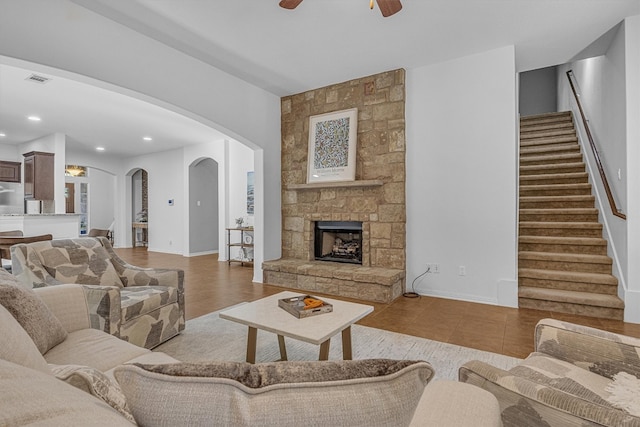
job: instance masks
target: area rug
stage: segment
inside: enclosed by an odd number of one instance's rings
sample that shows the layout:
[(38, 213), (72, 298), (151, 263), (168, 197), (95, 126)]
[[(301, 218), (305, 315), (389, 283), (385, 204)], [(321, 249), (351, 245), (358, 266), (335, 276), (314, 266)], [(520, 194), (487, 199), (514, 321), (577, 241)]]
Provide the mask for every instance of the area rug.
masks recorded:
[[(458, 368), (467, 361), (480, 360), (503, 369), (509, 369), (517, 364), (521, 359), (493, 353), (359, 325), (352, 325), (352, 332), (353, 359), (382, 358), (420, 360), (428, 361), (435, 369), (435, 379), (448, 379), (457, 380)], [(246, 351), (247, 327), (218, 317), (218, 311), (188, 321), (185, 330), (179, 335), (153, 349), (166, 353), (179, 360), (187, 362), (220, 361), (245, 361)], [(258, 331), (256, 362), (274, 361), (280, 358), (277, 336), (273, 333)], [(317, 360), (320, 347), (285, 337), (288, 360)], [(331, 339), (329, 360), (341, 360), (342, 356), (341, 334)]]

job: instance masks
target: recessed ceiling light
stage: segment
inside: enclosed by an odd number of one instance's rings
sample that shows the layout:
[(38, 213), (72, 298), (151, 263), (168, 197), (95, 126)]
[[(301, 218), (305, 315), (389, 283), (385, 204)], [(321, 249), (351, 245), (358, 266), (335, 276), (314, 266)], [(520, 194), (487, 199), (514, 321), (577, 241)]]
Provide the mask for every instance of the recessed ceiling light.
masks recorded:
[(105, 148), (103, 147), (96, 147), (96, 150), (99, 151), (105, 151)]
[(30, 116), (27, 116), (28, 120), (35, 121), (41, 121), (41, 118), (37, 116), (33, 116), (34, 115)]
[(142, 140), (148, 141), (152, 141), (152, 138), (148, 136), (146, 136), (142, 138), (144, 139)]
[(0, 133), (0, 137), (6, 137), (6, 134), (4, 133)]

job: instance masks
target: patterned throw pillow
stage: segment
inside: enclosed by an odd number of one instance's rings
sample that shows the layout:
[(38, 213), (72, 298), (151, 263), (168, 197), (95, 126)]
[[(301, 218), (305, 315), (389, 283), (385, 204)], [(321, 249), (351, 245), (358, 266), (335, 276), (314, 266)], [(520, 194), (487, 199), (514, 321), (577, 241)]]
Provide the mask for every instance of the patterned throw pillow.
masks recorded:
[(201, 364), (183, 363), (156, 365), (124, 365), (115, 369), (114, 374), (122, 389), (133, 415), (140, 425), (192, 425), (204, 419), (211, 425), (253, 426), (258, 425), (298, 426), (303, 425), (378, 426), (398, 426), (409, 425), (425, 387), (433, 376), (433, 368), (425, 361), (416, 361), (378, 359), (374, 360), (306, 362), (284, 362), (256, 364), (229, 362), (214, 362)]
[(61, 380), (94, 396), (99, 398), (116, 410), (135, 425), (135, 421), (129, 409), (125, 398), (119, 386), (100, 371), (91, 367), (79, 365), (59, 365), (49, 364), (50, 369), (56, 377)]
[(4, 306), (20, 324), (34, 342), (41, 354), (45, 354), (49, 350), (66, 339), (67, 335), (66, 331), (60, 322), (53, 314), (46, 305), (33, 290), (22, 287), (21, 283), (7, 272), (1, 270), (0, 275), (0, 304)]

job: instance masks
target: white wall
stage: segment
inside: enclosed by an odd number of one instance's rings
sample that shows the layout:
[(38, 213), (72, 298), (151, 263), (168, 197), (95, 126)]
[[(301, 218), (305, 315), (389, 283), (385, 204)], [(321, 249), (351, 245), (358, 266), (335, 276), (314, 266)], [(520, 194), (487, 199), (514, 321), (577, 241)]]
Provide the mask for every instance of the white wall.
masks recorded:
[[(257, 150), (256, 163), (256, 225), (265, 229), (256, 231), (255, 244), (263, 248), (266, 259), (278, 258), (280, 254), (281, 212), (280, 197), (280, 115), (280, 98), (158, 42), (87, 10), (67, 0), (44, 1), (26, 0), (17, 2), (5, 2), (0, 20), (0, 61), (11, 63), (21, 59), (35, 64), (31, 69), (74, 79), (138, 98), (167, 108), (220, 130), (232, 138)], [(162, 235), (163, 243), (155, 249), (175, 252), (177, 246), (183, 247), (183, 238), (177, 235), (173, 240)], [(183, 213), (177, 222), (163, 222), (157, 225), (156, 233), (163, 229), (163, 234), (177, 226), (183, 227), (185, 222)], [(117, 183), (119, 194), (127, 194), (127, 179)], [(184, 168), (180, 168), (180, 176), (173, 176), (173, 183), (184, 184)], [(166, 213), (155, 220), (162, 221), (172, 220), (173, 214)], [(128, 217), (123, 206), (118, 206), (119, 217)], [(256, 269), (255, 277), (262, 279), (261, 269)], [(159, 194), (174, 192), (158, 188)], [(263, 260), (256, 253), (256, 266)], [(168, 248), (168, 239), (173, 242)]]
[(625, 19), (625, 48), (626, 114), (627, 120), (626, 124), (627, 156), (626, 161), (627, 181), (627, 258), (632, 261), (628, 263), (627, 278), (628, 289), (625, 295), (625, 321), (640, 323), (640, 263), (636, 261), (640, 259), (640, 167), (640, 119), (640, 66), (640, 15)]
[(254, 156), (253, 151), (242, 145), (236, 142), (231, 141), (229, 145), (229, 164), (234, 166), (229, 168), (229, 175), (230, 179), (229, 186), (229, 208), (230, 220), (227, 224), (228, 227), (236, 227), (235, 218), (243, 217), (245, 225), (253, 225), (253, 215), (249, 216), (247, 213), (247, 208), (246, 204), (247, 200), (247, 172), (254, 170)]
[[(407, 71), (407, 285), (409, 289), (413, 279), (426, 270), (427, 263), (438, 263), (440, 272), (427, 274), (416, 283), (415, 290), (421, 294), (511, 306), (517, 305), (516, 235), (517, 223), (517, 140), (515, 51), (512, 45), (444, 63)], [(466, 267), (466, 276), (459, 276), (459, 266)]]
[[(125, 170), (129, 171), (140, 168), (146, 170), (148, 175), (148, 250), (153, 251), (180, 254), (184, 254), (184, 224), (186, 220), (184, 216), (184, 208), (187, 198), (184, 192), (184, 166), (182, 160), (182, 148), (133, 158), (125, 160)], [(131, 213), (124, 217), (129, 219), (123, 223), (124, 228), (131, 222)], [(169, 205), (170, 198), (174, 201), (173, 206)], [(128, 184), (132, 184), (130, 178)]]

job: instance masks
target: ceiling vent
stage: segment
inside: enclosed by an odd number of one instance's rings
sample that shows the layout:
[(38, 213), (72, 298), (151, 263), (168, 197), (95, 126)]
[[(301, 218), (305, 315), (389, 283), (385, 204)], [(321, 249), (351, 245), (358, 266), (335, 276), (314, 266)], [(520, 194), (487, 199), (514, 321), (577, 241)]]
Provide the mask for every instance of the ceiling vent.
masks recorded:
[(25, 80), (30, 81), (37, 83), (44, 84), (50, 81), (51, 80), (50, 78), (35, 74), (31, 74), (30, 76), (25, 79)]

